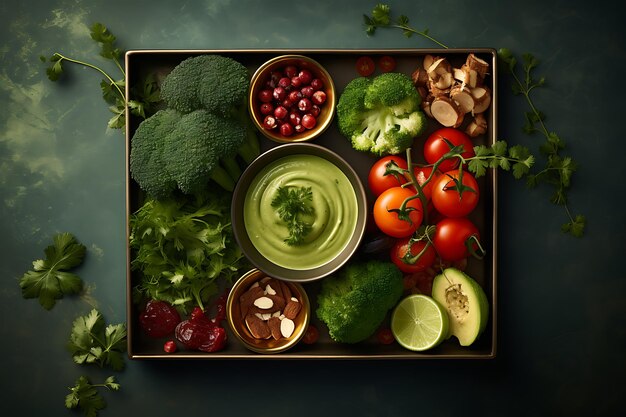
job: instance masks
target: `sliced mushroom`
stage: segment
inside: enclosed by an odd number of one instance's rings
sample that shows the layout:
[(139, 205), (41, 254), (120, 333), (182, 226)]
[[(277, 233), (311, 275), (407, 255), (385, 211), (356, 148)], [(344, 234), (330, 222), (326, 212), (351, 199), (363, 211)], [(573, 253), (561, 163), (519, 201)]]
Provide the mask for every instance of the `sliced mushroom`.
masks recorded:
[(464, 113), (460, 110), (458, 105), (451, 99), (445, 96), (436, 97), (431, 104), (430, 109), (432, 116), (441, 124), (446, 127), (456, 127), (460, 126), (463, 120)]
[(477, 57), (471, 52), (467, 57), (465, 65), (471, 70), (475, 71), (480, 79), (484, 79), (489, 70), (489, 64), (485, 61)]
[(426, 86), (428, 82), (428, 75), (426, 71), (422, 68), (418, 67), (412, 74), (412, 78), (414, 85), (418, 87), (422, 86)]
[(483, 113), (474, 114), (474, 119), (470, 122), (466, 128), (465, 132), (471, 137), (476, 137), (486, 133), (488, 125)]
[(483, 80), (479, 80), (478, 73), (474, 70), (470, 69), (467, 65), (464, 65), (460, 68), (454, 68), (454, 77), (457, 81), (461, 82), (463, 86), (468, 86), (474, 88), (481, 84)]
[(444, 58), (440, 58), (438, 56), (431, 66), (427, 68), (428, 76), (431, 81), (432, 81), (432, 85), (440, 90), (445, 90), (449, 88), (453, 84), (454, 80), (452, 72), (452, 68), (449, 62)]
[(452, 99), (458, 104), (459, 108), (464, 114), (472, 111), (475, 105), (474, 99), (468, 87), (464, 87), (462, 84), (458, 84), (451, 88), (449, 95)]
[(473, 110), (473, 114), (482, 113), (487, 110), (491, 102), (491, 93), (488, 87), (477, 87), (472, 89), (471, 88), (471, 93), (474, 99), (475, 103)]
[(429, 79), (428, 85), (428, 89), (430, 93), (433, 97), (448, 96), (450, 92), (450, 88), (440, 88), (436, 86), (435, 82), (431, 79)]
[(428, 54), (424, 56), (423, 63), (423, 67), (424, 69), (428, 69), (433, 63), (435, 59), (434, 58), (432, 55)]

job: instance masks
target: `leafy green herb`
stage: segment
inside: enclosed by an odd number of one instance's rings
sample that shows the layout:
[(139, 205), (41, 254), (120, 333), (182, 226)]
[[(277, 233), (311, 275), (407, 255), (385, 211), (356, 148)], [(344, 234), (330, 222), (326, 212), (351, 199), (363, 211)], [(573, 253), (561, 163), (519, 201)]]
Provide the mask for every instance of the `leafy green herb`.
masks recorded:
[(80, 376), (76, 381), (74, 387), (67, 387), (71, 391), (65, 398), (65, 404), (66, 408), (71, 409), (80, 408), (86, 417), (93, 417), (97, 416), (98, 412), (106, 407), (106, 403), (104, 399), (98, 391), (98, 388), (106, 388), (113, 391), (118, 391), (120, 386), (112, 375), (108, 377), (103, 384), (91, 384), (89, 380), (84, 376)]
[(90, 63), (68, 57), (60, 53), (56, 52), (48, 59), (42, 56), (40, 58), (42, 62), (49, 62), (50, 66), (46, 70), (46, 74), (51, 81), (58, 81), (64, 72), (63, 62), (65, 61), (94, 69), (105, 77), (100, 84), (103, 98), (109, 105), (109, 109), (113, 114), (108, 123), (109, 128), (119, 129), (125, 127), (125, 109), (127, 103), (131, 114), (144, 118), (156, 111), (155, 105), (160, 102), (158, 86), (153, 75), (148, 76), (145, 80), (141, 81), (139, 87), (133, 88), (131, 95), (132, 99), (127, 99), (125, 92), (125, 72), (120, 62), (123, 51), (115, 45), (116, 38), (102, 23), (94, 23), (91, 28), (90, 37), (101, 46), (100, 56), (113, 62), (121, 74), (121, 79), (117, 80), (100, 67)]
[(88, 315), (79, 317), (74, 321), (68, 345), (68, 348), (72, 354), (74, 361), (79, 364), (89, 364), (93, 363), (97, 364), (101, 367), (110, 366), (113, 370), (118, 371), (124, 368), (124, 358), (123, 354), (126, 350), (126, 328), (124, 324), (110, 325), (106, 326), (102, 315), (94, 308)]
[(571, 178), (577, 167), (571, 157), (560, 155), (566, 144), (556, 132), (549, 131), (545, 124), (545, 115), (536, 106), (531, 97), (531, 92), (535, 89), (544, 85), (545, 77), (535, 78), (533, 72), (535, 68), (539, 65), (539, 61), (534, 55), (527, 53), (522, 56), (522, 70), (521, 74), (516, 73), (518, 61), (515, 56), (507, 48), (503, 48), (498, 51), (499, 58), (506, 64), (505, 68), (510, 72), (513, 80), (512, 90), (515, 95), (523, 95), (531, 111), (525, 112), (526, 123), (523, 128), (524, 132), (530, 134), (539, 133), (545, 137), (545, 141), (540, 147), (540, 151), (546, 156), (546, 165), (541, 171), (527, 175), (527, 183), (530, 187), (534, 187), (542, 183), (550, 185), (555, 188), (550, 202), (564, 207), (569, 221), (561, 226), (563, 231), (577, 237), (581, 237), (584, 233), (586, 221), (585, 217), (581, 215), (572, 216), (568, 207), (568, 191), (571, 185)]
[(468, 163), (468, 169), (478, 177), (485, 175), (488, 168), (500, 168), (506, 171), (512, 170), (513, 175), (518, 180), (528, 173), (534, 162), (534, 156), (530, 154), (528, 148), (518, 145), (509, 148), (505, 141), (498, 141), (490, 147), (481, 145), (474, 147), (475, 156), (465, 159)]
[(279, 187), (275, 196), (272, 201), (271, 205), (276, 210), (280, 217), (287, 225), (289, 232), (289, 236), (284, 240), (288, 245), (293, 246), (300, 244), (311, 231), (313, 227), (302, 216), (312, 216), (315, 211), (313, 206), (311, 205), (313, 197), (311, 187)]
[(54, 236), (52, 245), (48, 246), (45, 250), (46, 259), (33, 261), (33, 269), (25, 273), (21, 278), (19, 283), (24, 298), (38, 298), (41, 305), (48, 310), (55, 306), (56, 300), (61, 298), (66, 294), (76, 294), (82, 290), (83, 283), (80, 277), (67, 271), (80, 265), (83, 261), (86, 250), (85, 246), (79, 243), (74, 236), (69, 233), (62, 233)]
[(162, 200), (148, 199), (139, 210), (131, 216), (130, 223), (131, 230), (130, 245), (135, 253), (130, 268), (141, 272), (141, 281), (135, 289), (135, 299), (138, 303), (143, 299), (154, 299), (166, 301), (186, 312), (197, 306), (203, 307), (218, 290), (217, 280), (230, 282), (240, 269), (249, 266), (233, 237), (230, 221), (230, 199), (228, 194), (210, 191), (203, 194), (183, 196)]
[(423, 37), (444, 48), (448, 47), (429, 35), (429, 31), (427, 28), (421, 31), (409, 26), (409, 19), (406, 15), (401, 15), (397, 18), (395, 20), (391, 18), (391, 8), (386, 4), (377, 4), (372, 11), (372, 16), (364, 15), (364, 21), (366, 33), (373, 36), (378, 28), (396, 28), (402, 30), (403, 34), (408, 38), (412, 37), (415, 34)]

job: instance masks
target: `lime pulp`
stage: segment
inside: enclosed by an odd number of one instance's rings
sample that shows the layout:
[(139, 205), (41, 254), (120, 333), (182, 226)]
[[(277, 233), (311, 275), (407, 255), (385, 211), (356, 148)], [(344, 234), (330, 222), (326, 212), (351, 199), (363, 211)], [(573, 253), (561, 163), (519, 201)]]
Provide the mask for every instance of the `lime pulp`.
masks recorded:
[(415, 294), (406, 297), (397, 305), (393, 312), (391, 320), (391, 330), (397, 342), (402, 346), (407, 349), (415, 351), (424, 351), (438, 346), (443, 340), (447, 338), (449, 323), (448, 315), (445, 309), (435, 300), (427, 295)]

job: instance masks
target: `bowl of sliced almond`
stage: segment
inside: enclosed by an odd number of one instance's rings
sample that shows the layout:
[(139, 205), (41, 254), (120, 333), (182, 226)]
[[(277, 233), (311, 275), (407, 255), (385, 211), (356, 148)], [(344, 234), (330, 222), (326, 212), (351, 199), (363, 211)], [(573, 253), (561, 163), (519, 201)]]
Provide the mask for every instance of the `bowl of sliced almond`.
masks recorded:
[(308, 327), (310, 314), (310, 305), (308, 297), (303, 287), (299, 284), (270, 277), (258, 269), (253, 269), (242, 276), (234, 285), (229, 294), (226, 305), (227, 319), (230, 327), (235, 336), (250, 350), (258, 353), (271, 354), (285, 351), (296, 345), (304, 335)]

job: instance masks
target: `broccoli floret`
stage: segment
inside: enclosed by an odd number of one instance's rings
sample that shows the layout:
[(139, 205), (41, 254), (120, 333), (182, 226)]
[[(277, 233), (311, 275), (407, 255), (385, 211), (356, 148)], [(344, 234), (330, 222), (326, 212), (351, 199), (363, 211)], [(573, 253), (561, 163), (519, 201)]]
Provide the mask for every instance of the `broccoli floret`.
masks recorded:
[(169, 107), (185, 113), (202, 108), (214, 113), (228, 114), (234, 106), (239, 105), (246, 97), (249, 85), (249, 76), (247, 68), (240, 63), (230, 58), (212, 54), (188, 58), (175, 67), (164, 80), (161, 86), (161, 96)]
[(207, 186), (212, 179), (229, 192), (234, 189), (234, 180), (220, 164), (222, 158), (232, 158), (246, 138), (246, 128), (230, 118), (217, 116), (205, 110), (197, 110), (187, 114), (183, 114), (175, 110), (167, 109), (158, 112), (141, 123), (131, 139), (130, 169), (132, 176), (142, 189), (155, 198), (163, 198), (168, 196), (177, 188), (187, 194), (196, 192)]
[(376, 260), (368, 261), (354, 261), (341, 269), (337, 274), (328, 277), (323, 280), (321, 289), (317, 297), (318, 307), (316, 311), (317, 317), (327, 325), (331, 338), (337, 342), (346, 343), (356, 343), (364, 340), (371, 336), (381, 324), (389, 310), (395, 306), (403, 293), (402, 274), (393, 263)]
[(400, 153), (412, 146), (413, 139), (424, 131), (426, 126), (426, 117), (420, 109), (421, 98), (409, 77), (401, 73), (384, 73), (371, 80), (367, 78), (361, 77), (354, 79), (346, 86), (337, 104), (337, 114), (339, 129), (342, 134), (351, 140), (354, 149), (373, 153), (377, 155), (396, 154)]

